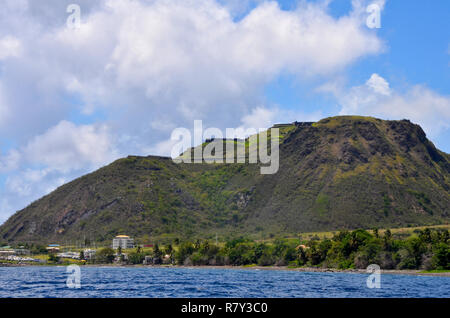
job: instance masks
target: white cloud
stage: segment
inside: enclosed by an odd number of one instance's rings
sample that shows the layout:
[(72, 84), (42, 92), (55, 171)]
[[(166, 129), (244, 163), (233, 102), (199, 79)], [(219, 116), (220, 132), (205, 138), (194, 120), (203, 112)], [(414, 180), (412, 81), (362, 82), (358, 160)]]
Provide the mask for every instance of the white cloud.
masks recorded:
[(4, 197), (0, 198), (0, 224), (7, 220), (8, 217), (14, 212), (13, 208), (9, 203), (8, 199)]
[(36, 170), (26, 169), (28, 170), (16, 176), (11, 177), (6, 180), (6, 187), (8, 191), (22, 197), (30, 196), (32, 193), (31, 189), (33, 184), (43, 181), (45, 176), (46, 176), (48, 171), (44, 170)]
[(12, 36), (6, 36), (2, 38), (0, 38), (0, 60), (2, 60), (11, 57), (17, 57), (20, 55), (21, 49), (21, 45), (20, 41), (16, 38)]
[(8, 112), (7, 103), (4, 97), (4, 95), (2, 87), (2, 83), (0, 80), (0, 129), (2, 125), (7, 119)]
[(377, 74), (373, 74), (370, 78), (364, 85), (352, 87), (350, 90), (335, 90), (334, 93), (342, 107), (340, 113), (342, 115), (352, 115), (356, 114), (373, 116), (388, 119), (409, 119), (414, 122), (420, 124), (427, 134), (434, 138), (445, 130), (450, 128), (450, 96), (442, 96), (423, 85), (417, 85), (410, 87), (403, 92), (392, 91), (389, 87), (389, 83), (383, 78)]
[(76, 176), (76, 174), (69, 174), (64, 177), (57, 171), (45, 168), (43, 169), (33, 169), (27, 168), (8, 177), (3, 188), (0, 192), (0, 224), (4, 221), (12, 214), (16, 211), (24, 207), (24, 202), (29, 203), (38, 199), (44, 195), (47, 194)]
[(47, 168), (48, 169), (27, 169), (23, 171), (16, 175), (9, 177), (5, 182), (7, 191), (16, 195), (20, 197), (35, 197), (37, 193), (35, 192), (48, 193), (54, 190), (59, 186), (63, 184), (66, 180), (59, 176), (57, 172)]
[(175, 146), (178, 141), (169, 139), (157, 143), (156, 145), (146, 148), (147, 152), (153, 154), (151, 155), (170, 156), (171, 154), (172, 148)]
[(370, 88), (376, 93), (383, 95), (389, 96), (391, 93), (390, 89), (389, 84), (385, 79), (378, 75), (379, 74), (373, 73), (370, 78), (367, 80), (366, 85)]
[[(241, 118), (241, 125), (237, 129), (241, 131), (245, 131), (247, 129), (252, 128), (256, 130), (261, 129), (266, 129), (271, 127), (275, 124), (280, 123), (291, 123), (295, 121), (306, 122), (312, 121), (316, 121), (323, 118), (323, 113), (319, 110), (312, 113), (305, 113), (301, 111), (297, 110), (291, 110), (281, 109), (277, 107), (268, 108), (260, 106), (253, 109), (250, 114), (246, 115)], [(238, 136), (241, 138), (244, 138), (248, 136)]]
[[(123, 21), (117, 25), (117, 40), (109, 65), (116, 71), (121, 83), (136, 86), (144, 85), (149, 95), (153, 95), (168, 84), (187, 81), (191, 84), (212, 78), (229, 91), (238, 90), (242, 80), (253, 78), (264, 80), (286, 70), (295, 73), (309, 73), (313, 74), (332, 72), (347, 65), (359, 57), (381, 52), (382, 44), (375, 34), (362, 27), (359, 20), (353, 16), (335, 19), (328, 15), (321, 6), (307, 5), (291, 12), (281, 10), (276, 2), (265, 2), (254, 9), (239, 22), (234, 22), (227, 10), (212, 1), (198, 1), (194, 2), (178, 1), (157, 2), (149, 6), (121, 1), (109, 3), (112, 14), (93, 16), (86, 29), (99, 31), (100, 22)], [(70, 39), (74, 43), (84, 44), (90, 37), (83, 30), (77, 37)], [(158, 83), (142, 81), (146, 79), (159, 79)], [(190, 76), (194, 72), (200, 76), (194, 78)], [(214, 70), (221, 71), (218, 75)]]
[[(82, 26), (79, 30), (66, 29), (62, 4), (36, 6), (30, 1), (28, 11), (24, 9), (9, 18), (8, 27), (20, 37), (24, 47), (21, 61), (7, 67), (4, 78), (8, 79), (6, 97), (14, 101), (10, 124), (3, 128), (10, 134), (23, 134), (23, 130), (28, 130), (28, 138), (39, 133), (63, 119), (69, 110), (66, 101), (74, 95), (80, 100), (85, 113), (90, 114), (100, 109), (113, 118), (119, 111), (122, 116), (116, 127), (155, 143), (164, 136), (155, 134), (142, 134), (151, 122), (165, 120), (177, 127), (195, 119), (209, 120), (214, 126), (235, 124), (240, 117), (262, 102), (259, 95), (265, 84), (273, 80), (280, 74), (286, 72), (302, 77), (328, 74), (341, 70), (359, 58), (382, 51), (384, 45), (374, 32), (363, 26), (364, 18), (357, 11), (338, 19), (330, 17), (324, 4), (302, 4), (294, 11), (282, 11), (275, 2), (261, 2), (240, 20), (235, 22), (227, 7), (212, 0), (186, 1), (171, 0), (159, 1), (104, 0), (94, 6), (82, 2)], [(25, 110), (32, 113), (33, 121), (19, 117)], [(23, 120), (22, 130), (14, 132), (14, 122)], [(16, 99), (24, 85), (29, 90), (27, 95)], [(52, 18), (62, 24), (57, 25), (45, 23)], [(169, 111), (173, 116), (167, 118)]]
[(5, 155), (1, 155), (0, 153), (0, 173), (6, 173), (10, 171), (12, 171), (18, 168), (21, 158), (21, 156), (20, 152), (14, 149), (12, 149)]
[(106, 125), (83, 125), (79, 126), (67, 121), (61, 121), (59, 124), (53, 127), (43, 134), (35, 137), (24, 149), (23, 151), (28, 161), (34, 164), (42, 164), (57, 170), (67, 171), (89, 167), (97, 167), (107, 163), (114, 159), (117, 154), (114, 148), (112, 138)]
[(269, 109), (262, 107), (257, 107), (252, 110), (248, 115), (246, 115), (241, 119), (242, 125), (241, 127), (245, 129), (248, 128), (253, 128), (257, 129), (262, 128), (267, 128), (273, 125), (274, 121), (277, 116), (277, 112), (276, 109)]
[(109, 129), (106, 125), (76, 125), (67, 121), (62, 121), (41, 135), (34, 137), (26, 146), (11, 150), (5, 155), (0, 157), (0, 173), (8, 173), (2, 190), (0, 187), (0, 222), (17, 210), (24, 207), (24, 202), (30, 202), (54, 190), (59, 186), (79, 176), (110, 162), (119, 156)]

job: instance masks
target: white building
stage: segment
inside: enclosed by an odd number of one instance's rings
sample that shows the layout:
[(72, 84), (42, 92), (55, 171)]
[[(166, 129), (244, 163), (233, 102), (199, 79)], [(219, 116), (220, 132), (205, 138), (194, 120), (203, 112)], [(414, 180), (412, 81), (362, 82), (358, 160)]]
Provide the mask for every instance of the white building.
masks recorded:
[(129, 236), (123, 235), (118, 235), (113, 239), (113, 243), (112, 245), (113, 249), (118, 249), (120, 246), (123, 250), (124, 249), (134, 248), (134, 239), (130, 238)]
[(84, 257), (87, 260), (89, 260), (94, 258), (96, 253), (96, 250), (90, 249), (86, 249), (83, 251)]
[(63, 258), (69, 258), (76, 259), (80, 259), (80, 253), (78, 252), (64, 252), (62, 253), (58, 253), (57, 256)]

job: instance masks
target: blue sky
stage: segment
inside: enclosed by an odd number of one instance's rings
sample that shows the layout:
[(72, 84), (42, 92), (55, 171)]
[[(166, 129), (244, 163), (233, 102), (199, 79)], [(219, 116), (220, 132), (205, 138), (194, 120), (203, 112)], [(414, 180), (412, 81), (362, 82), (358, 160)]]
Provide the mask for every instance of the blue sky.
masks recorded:
[[(128, 154), (147, 155), (169, 155), (173, 142), (169, 138), (175, 127), (192, 128), (194, 119), (202, 119), (205, 127), (267, 127), (276, 122), (310, 121), (329, 116), (348, 114), (368, 115), (388, 119), (409, 119), (421, 125), (431, 140), (443, 151), (450, 152), (450, 2), (445, 0), (421, 1), (371, 0), (312, 0), (308, 1), (212, 0), (182, 1), (119, 0), (115, 1), (65, 0), (3, 0), (0, 15), (0, 223), (18, 210), (64, 183)], [(365, 10), (372, 3), (381, 8), (381, 29), (371, 29), (365, 24), (369, 14)], [(69, 3), (77, 3), (81, 10), (79, 27), (66, 24), (69, 14), (66, 10)]]

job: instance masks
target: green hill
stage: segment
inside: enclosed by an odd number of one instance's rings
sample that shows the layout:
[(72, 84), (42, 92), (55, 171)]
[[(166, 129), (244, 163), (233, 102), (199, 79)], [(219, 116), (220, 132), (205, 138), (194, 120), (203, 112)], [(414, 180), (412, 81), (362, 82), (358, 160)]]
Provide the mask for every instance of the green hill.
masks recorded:
[(261, 238), (282, 234), (287, 235), (305, 232), (377, 227), (384, 228), (448, 223), (450, 207), (450, 156), (436, 149), (419, 126), (406, 120), (386, 121), (368, 117), (343, 116), (327, 118), (315, 123), (296, 123), (280, 126), (280, 165), (278, 173), (271, 175), (262, 175), (257, 164), (176, 164), (170, 158), (150, 156), (146, 157), (129, 156), (64, 185), (10, 217), (0, 228), (0, 240), (12, 242), (59, 242), (88, 239), (99, 241), (109, 240), (120, 232), (144, 240), (183, 238), (235, 237), (242, 235)]

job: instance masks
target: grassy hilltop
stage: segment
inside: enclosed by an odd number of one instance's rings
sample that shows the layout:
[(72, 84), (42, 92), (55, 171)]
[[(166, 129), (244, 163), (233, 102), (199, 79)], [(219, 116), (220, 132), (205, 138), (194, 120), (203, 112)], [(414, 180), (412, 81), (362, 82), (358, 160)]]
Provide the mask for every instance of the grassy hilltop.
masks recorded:
[(257, 164), (176, 164), (169, 158), (151, 156), (147, 157), (129, 156), (62, 186), (14, 215), (0, 227), (0, 241), (57, 242), (88, 239), (99, 241), (109, 240), (114, 236), (121, 233), (145, 240), (184, 238), (213, 238), (217, 236), (231, 238), (246, 235), (258, 239), (279, 235), (295, 235), (300, 232), (330, 231), (344, 229), (418, 226), (448, 223), (450, 202), (450, 156), (436, 149), (419, 126), (407, 121), (386, 121), (368, 117), (342, 116), (323, 119), (315, 123), (294, 123), (280, 127), (280, 167), (278, 173), (271, 175), (262, 175)]

